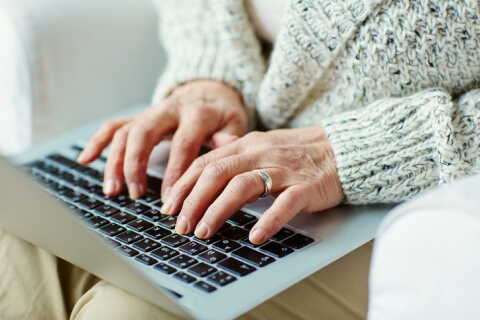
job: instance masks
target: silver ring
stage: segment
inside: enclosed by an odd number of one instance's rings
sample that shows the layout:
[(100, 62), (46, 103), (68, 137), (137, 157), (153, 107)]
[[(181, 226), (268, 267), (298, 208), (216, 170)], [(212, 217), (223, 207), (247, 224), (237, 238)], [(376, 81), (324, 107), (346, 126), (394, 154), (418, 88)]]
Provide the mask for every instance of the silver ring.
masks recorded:
[(272, 180), (270, 176), (266, 171), (262, 170), (259, 170), (255, 169), (257, 170), (252, 170), (252, 172), (257, 172), (260, 176), (264, 182), (264, 192), (260, 197), (260, 198), (264, 198), (271, 194), (272, 186)]

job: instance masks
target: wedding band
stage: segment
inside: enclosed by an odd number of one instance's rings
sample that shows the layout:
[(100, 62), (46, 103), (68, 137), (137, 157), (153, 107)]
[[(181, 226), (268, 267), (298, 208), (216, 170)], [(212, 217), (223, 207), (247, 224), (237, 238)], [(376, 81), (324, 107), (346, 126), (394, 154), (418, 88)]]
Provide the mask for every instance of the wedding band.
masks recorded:
[(252, 172), (257, 172), (260, 176), (264, 182), (264, 192), (260, 197), (260, 198), (264, 198), (271, 194), (272, 186), (272, 180), (270, 176), (266, 171), (262, 170), (259, 170), (255, 169), (257, 170), (252, 170)]

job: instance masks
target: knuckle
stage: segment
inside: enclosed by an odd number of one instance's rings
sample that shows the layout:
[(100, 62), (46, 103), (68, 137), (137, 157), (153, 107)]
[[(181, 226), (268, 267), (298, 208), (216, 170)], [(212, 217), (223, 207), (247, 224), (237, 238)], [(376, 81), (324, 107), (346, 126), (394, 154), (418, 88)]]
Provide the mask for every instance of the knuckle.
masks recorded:
[(133, 137), (142, 139), (147, 137), (151, 135), (152, 134), (152, 130), (149, 128), (144, 127), (139, 125), (136, 125), (131, 128), (130, 133)]
[(275, 211), (273, 212), (271, 212), (268, 217), (269, 222), (268, 225), (269, 225), (271, 229), (275, 229), (280, 228), (285, 224), (284, 220), (279, 212)]
[(172, 147), (176, 149), (186, 151), (190, 151), (195, 149), (199, 146), (198, 145), (197, 141), (193, 138), (189, 137), (179, 136), (175, 138), (175, 139), (172, 143)]
[(115, 127), (116, 125), (116, 124), (115, 120), (107, 120), (101, 125), (100, 130), (103, 131), (109, 131)]
[(191, 199), (193, 198), (189, 197), (188, 197), (184, 200), (182, 208), (182, 214), (186, 214), (184, 213), (183, 212), (188, 212), (195, 213), (198, 207), (197, 202)]
[(215, 181), (220, 177), (224, 175), (228, 172), (228, 166), (225, 161), (220, 160), (209, 163), (204, 170), (204, 174), (212, 180)]
[(206, 157), (207, 156), (201, 156), (194, 160), (191, 166), (195, 171), (195, 172), (202, 171), (203, 171), (208, 164), (209, 163)]
[(123, 127), (116, 131), (114, 135), (114, 140), (125, 140), (127, 138), (129, 131), (127, 128)]
[(263, 138), (264, 134), (263, 132), (257, 131), (253, 131), (244, 136), (246, 139), (250, 141), (256, 141), (262, 138)]
[(293, 191), (287, 191), (287, 195), (289, 200), (287, 205), (287, 209), (290, 211), (297, 210), (297, 208), (301, 207), (303, 203), (303, 196), (301, 193)]
[(123, 169), (126, 176), (130, 177), (138, 175), (145, 167), (141, 162), (134, 162), (126, 161), (124, 164)]
[(232, 179), (230, 183), (232, 188), (233, 188), (235, 193), (244, 194), (248, 194), (253, 188), (251, 187), (255, 186), (255, 182), (256, 182), (251, 175), (237, 175)]

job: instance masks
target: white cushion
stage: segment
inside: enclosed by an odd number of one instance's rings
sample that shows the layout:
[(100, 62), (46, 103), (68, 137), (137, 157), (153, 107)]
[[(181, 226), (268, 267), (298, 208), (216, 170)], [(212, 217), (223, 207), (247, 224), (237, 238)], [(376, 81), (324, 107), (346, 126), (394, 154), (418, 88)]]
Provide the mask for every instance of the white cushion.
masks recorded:
[(0, 0), (0, 153), (12, 153), (23, 149), (35, 143), (80, 125), (94, 118), (136, 104), (149, 102), (158, 77), (165, 62), (165, 56), (160, 47), (157, 32), (157, 17), (155, 9), (149, 1), (113, 0)]
[(370, 294), (368, 320), (387, 319), (480, 319), (480, 256), (480, 176), (476, 176), (447, 187), (439, 189), (394, 210), (386, 217), (379, 230), (378, 236), (375, 241), (371, 265), (369, 284)]

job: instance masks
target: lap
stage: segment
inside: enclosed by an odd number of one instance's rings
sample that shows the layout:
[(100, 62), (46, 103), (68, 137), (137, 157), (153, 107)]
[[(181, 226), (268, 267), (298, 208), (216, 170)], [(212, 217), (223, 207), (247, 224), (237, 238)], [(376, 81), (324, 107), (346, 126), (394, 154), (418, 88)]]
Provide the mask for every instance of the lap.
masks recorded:
[[(126, 292), (59, 258), (4, 231), (0, 231), (0, 288), (0, 319), (7, 319), (94, 319), (98, 318), (107, 319), (131, 318), (150, 319), (176, 319), (178, 318)], [(366, 318), (368, 289), (367, 285), (368, 273), (372, 244), (368, 243), (363, 246), (241, 316), (243, 320), (254, 319), (362, 319)]]

